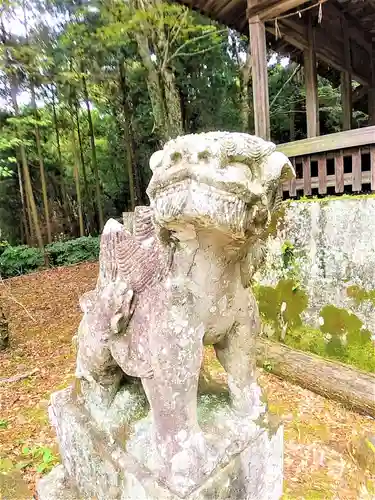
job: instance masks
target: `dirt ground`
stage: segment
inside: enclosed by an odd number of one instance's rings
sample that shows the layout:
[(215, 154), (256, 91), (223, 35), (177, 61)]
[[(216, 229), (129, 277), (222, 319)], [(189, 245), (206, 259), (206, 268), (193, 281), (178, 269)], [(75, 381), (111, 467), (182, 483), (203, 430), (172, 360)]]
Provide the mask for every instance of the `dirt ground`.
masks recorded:
[[(98, 265), (90, 263), (64, 268), (53, 269), (9, 280), (0, 283), (0, 296), (10, 323), (10, 349), (0, 353), (0, 380), (32, 372), (29, 377), (16, 381), (0, 382), (0, 499), (5, 497), (1, 479), (7, 473), (20, 480), (25, 488), (26, 483), (30, 493), (21, 486), (13, 496), (8, 494), (8, 498), (24, 500), (33, 496), (36, 480), (58, 462), (58, 452), (53, 432), (48, 421), (47, 408), (50, 393), (66, 386), (72, 381), (74, 370), (74, 351), (71, 338), (76, 332), (81, 315), (77, 301), (81, 295), (95, 286)], [(338, 404), (265, 373), (261, 373), (260, 380), (267, 393), (271, 409), (281, 417), (285, 425), (285, 474), (284, 499), (343, 499), (375, 499), (374, 477), (359, 467), (355, 457), (355, 441), (366, 432), (375, 434), (375, 421), (347, 410)], [(206, 353), (207, 361), (211, 362), (212, 350)]]

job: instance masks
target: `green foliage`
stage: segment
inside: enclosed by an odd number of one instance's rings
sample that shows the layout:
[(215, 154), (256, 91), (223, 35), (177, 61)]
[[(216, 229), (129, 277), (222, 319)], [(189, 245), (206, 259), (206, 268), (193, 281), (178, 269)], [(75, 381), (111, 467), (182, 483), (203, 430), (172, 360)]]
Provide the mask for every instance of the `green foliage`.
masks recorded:
[(35, 467), (38, 472), (43, 474), (48, 472), (59, 462), (59, 458), (55, 456), (50, 448), (42, 446), (35, 446), (31, 448), (24, 446), (22, 448), (22, 456), (26, 459), (17, 463), (16, 467), (19, 469), (24, 469), (28, 467)]
[[(45, 250), (48, 260), (49, 266), (61, 266), (74, 264), (85, 261), (93, 261), (98, 259), (100, 241), (98, 237), (82, 237), (76, 239), (53, 243), (46, 246)], [(23, 246), (7, 246), (0, 258), (0, 274), (3, 278), (7, 278), (32, 272), (43, 267), (45, 263), (43, 252), (38, 248)]]
[(12, 277), (28, 273), (36, 270), (42, 267), (44, 263), (43, 252), (38, 248), (29, 247), (26, 245), (19, 246), (8, 246), (0, 257), (0, 275), (4, 278)]
[(294, 246), (291, 242), (287, 241), (285, 241), (282, 245), (282, 250), (281, 248), (282, 254), (283, 265), (286, 269), (287, 268), (291, 267), (294, 263), (294, 258), (295, 260), (294, 253)]
[(4, 419), (0, 419), (0, 429), (7, 429), (9, 423), (8, 421)]
[[(148, 0), (141, 2), (116, 0), (97, 2), (48, 1), (26, 0), (6, 3), (2, 12), (5, 19), (15, 19), (22, 11), (19, 21), (28, 37), (11, 33), (6, 22), (0, 62), (1, 98), (15, 109), (0, 107), (0, 234), (14, 245), (21, 243), (35, 244), (30, 233), (25, 196), (21, 197), (20, 186), (25, 191), (20, 152), (21, 144), (25, 150), (42, 232), (46, 236), (46, 227), (39, 160), (43, 159), (54, 238), (59, 233), (70, 239), (81, 234), (78, 222), (78, 186), (84, 218), (84, 234), (99, 234), (98, 207), (103, 205), (104, 217), (119, 216), (121, 212), (130, 208), (131, 186), (128, 166), (133, 167), (136, 204), (146, 202), (145, 188), (150, 177), (148, 162), (150, 156), (170, 136), (168, 128), (179, 133), (194, 133), (210, 130), (242, 130), (242, 112), (249, 107), (247, 132), (254, 133), (251, 98), (251, 77), (248, 87), (248, 95), (243, 100), (243, 54), (247, 52), (248, 39), (178, 4)], [(269, 53), (276, 61), (268, 66), (272, 136), (275, 143), (288, 142), (292, 128), (297, 139), (306, 137), (306, 118), (303, 70), (294, 62), (282, 66), (280, 56)], [(340, 88), (319, 77), (320, 120), (322, 133), (330, 133), (339, 129), (341, 116)], [(31, 97), (32, 89), (35, 94), (37, 109), (30, 103), (22, 106), (21, 98), (15, 108), (11, 97)], [(92, 112), (93, 135), (88, 123), (88, 108)], [(40, 133), (40, 152), (36, 144), (36, 126)], [(164, 117), (164, 125), (157, 122), (157, 109)], [(353, 113), (353, 117), (358, 123), (367, 117)], [(172, 111), (178, 108), (178, 119), (169, 119)], [(96, 200), (97, 180), (102, 194)], [(98, 166), (98, 177), (94, 168), (94, 156)], [(155, 105), (155, 95), (159, 98), (159, 106)], [(75, 165), (79, 171), (76, 184)], [(207, 159), (203, 151), (201, 160)], [(276, 227), (272, 221), (270, 231)]]
[(4, 252), (9, 245), (9, 243), (8, 242), (4, 240), (0, 240), (0, 257), (3, 252), (4, 254)]
[(57, 242), (46, 246), (46, 250), (48, 254), (50, 265), (55, 266), (61, 266), (74, 264), (85, 261), (96, 261), (99, 257), (99, 249), (100, 241), (98, 237), (83, 237), (62, 242)]
[(263, 365), (263, 369), (268, 372), (271, 372), (273, 367), (272, 363), (268, 360), (264, 360)]

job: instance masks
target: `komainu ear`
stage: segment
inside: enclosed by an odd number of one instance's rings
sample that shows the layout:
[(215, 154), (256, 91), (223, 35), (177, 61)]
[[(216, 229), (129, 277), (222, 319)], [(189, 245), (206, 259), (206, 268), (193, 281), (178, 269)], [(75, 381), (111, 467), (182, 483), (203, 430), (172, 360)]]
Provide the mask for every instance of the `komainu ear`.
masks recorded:
[(159, 151), (154, 152), (150, 158), (149, 163), (150, 168), (153, 173), (161, 164), (164, 153), (163, 150), (159, 150)]
[(268, 156), (265, 160), (263, 164), (263, 170), (264, 180), (268, 183), (275, 183), (279, 184), (287, 181), (295, 177), (295, 171), (290, 161), (285, 154), (275, 151)]

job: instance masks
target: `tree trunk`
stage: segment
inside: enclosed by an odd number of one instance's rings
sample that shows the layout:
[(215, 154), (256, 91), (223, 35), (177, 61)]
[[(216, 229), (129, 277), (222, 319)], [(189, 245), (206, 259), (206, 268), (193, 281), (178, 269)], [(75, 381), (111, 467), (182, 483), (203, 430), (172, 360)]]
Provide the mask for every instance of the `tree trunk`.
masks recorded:
[[(38, 158), (39, 159), (40, 175), (42, 190), (44, 210), (45, 217), (47, 230), (47, 235), (48, 243), (52, 242), (51, 226), (50, 217), (48, 197), (46, 180), (44, 163), (42, 151), (40, 133), (39, 127), (37, 124), (35, 127), (35, 134), (37, 150)], [(31, 92), (31, 103), (34, 113), (35, 119), (39, 118), (38, 117), (36, 102), (34, 85), (32, 83), (30, 88)]]
[(9, 343), (9, 331), (8, 322), (6, 318), (0, 303), (0, 350), (2, 350), (8, 347)]
[(162, 85), (159, 74), (151, 57), (151, 52), (147, 35), (142, 33), (141, 31), (137, 31), (134, 36), (136, 40), (139, 55), (146, 70), (147, 74), (147, 86), (152, 108), (154, 120), (154, 129), (159, 137), (162, 145), (164, 141), (168, 140), (168, 121), (167, 112), (165, 105)]
[[(19, 146), (19, 151), (25, 185), (26, 198), (28, 203), (30, 218), (32, 218), (39, 247), (44, 251), (44, 247), (39, 222), (38, 214), (34, 196), (32, 186), (27, 160), (25, 148), (22, 142)], [(19, 109), (17, 100), (18, 88), (18, 83), (17, 76), (12, 67), (12, 62), (8, 50), (5, 50), (5, 73), (8, 79), (10, 88), (11, 99), (15, 115), (18, 119), (19, 115)], [(6, 48), (7, 36), (2, 17), (0, 12), (1, 28), (1, 41)], [(31, 224), (30, 226), (30, 234), (32, 234)], [(18, 132), (19, 138), (21, 138), (21, 134)]]
[[(29, 207), (38, 245), (43, 251), (44, 247), (40, 226), (38, 214), (33, 191), (26, 153), (24, 145), (22, 143), (19, 145), (19, 149), (22, 167), (25, 184), (25, 189), (27, 198), (29, 203)], [(17, 100), (18, 86), (16, 77), (13, 73), (10, 78), (11, 82), (11, 97), (14, 110), (16, 117), (19, 117), (19, 110)]]
[(295, 141), (296, 132), (295, 129), (295, 105), (296, 104), (292, 103), (289, 117), (290, 141)]
[(130, 121), (131, 115), (127, 98), (127, 90), (124, 66), (124, 62), (121, 58), (119, 62), (119, 83), (121, 91), (121, 97), (123, 112), (123, 120), (124, 144), (128, 174), (131, 206), (133, 212), (136, 205), (136, 198), (139, 203), (140, 197), (138, 192), (137, 195), (135, 191), (134, 174), (134, 156), (132, 136)]
[(233, 51), (237, 61), (237, 65), (239, 69), (240, 91), (240, 110), (242, 129), (243, 132), (249, 132), (250, 128), (250, 121), (251, 111), (249, 86), (251, 78), (252, 63), (251, 58), (250, 42), (248, 45), (246, 59), (243, 63), (241, 60), (239, 52), (237, 35), (233, 34), (231, 35)]
[(74, 175), (76, 192), (78, 209), (79, 224), (80, 232), (80, 237), (85, 235), (84, 229), (83, 212), (82, 208), (81, 189), (80, 185), (79, 166), (79, 159), (78, 154), (75, 137), (74, 127), (72, 122), (71, 138), (74, 160)]
[(241, 68), (241, 112), (242, 130), (245, 132), (249, 132), (250, 127), (249, 124), (251, 113), (249, 88), (251, 76), (252, 66), (251, 62), (250, 43), (249, 46), (246, 57), (246, 61), (244, 63)]
[(87, 202), (88, 199), (88, 192), (89, 194), (86, 167), (84, 156), (82, 139), (79, 118), (78, 102), (76, 99), (74, 106), (74, 107), (76, 122), (78, 141), (82, 171), (83, 178), (84, 184), (84, 197)]
[(60, 134), (59, 130), (56, 110), (55, 95), (54, 89), (52, 91), (52, 101), (53, 117), (56, 139), (59, 166), (61, 194), (65, 220), (66, 220), (66, 226), (69, 227), (71, 219), (70, 218), (70, 213), (69, 204), (64, 176), (62, 157), (60, 139)]
[(35, 245), (37, 241), (36, 242), (35, 229), (33, 224), (32, 213), (29, 198), (25, 188), (25, 194), (24, 192), (26, 204), (26, 212), (28, 221), (28, 225), (30, 234), (30, 244), (31, 246)]
[(99, 175), (98, 167), (97, 162), (95, 141), (94, 132), (91, 113), (89, 99), (88, 91), (85, 77), (83, 75), (82, 80), (84, 95), (88, 118), (89, 131), (91, 147), (92, 157), (92, 164), (94, 172), (96, 193), (96, 200), (98, 211), (99, 222), (99, 226), (100, 232), (103, 228), (104, 224), (104, 217), (103, 212), (101, 191)]
[(27, 221), (27, 209), (25, 203), (25, 197), (23, 183), (21, 167), (20, 163), (17, 157), (17, 171), (19, 186), (20, 195), (22, 210), (22, 224), (24, 229), (23, 232), (25, 238), (21, 240), (23, 244), (25, 241), (27, 245), (31, 245), (31, 236), (29, 231), (29, 227)]
[(260, 366), (267, 366), (268, 371), (325, 397), (336, 400), (353, 410), (375, 417), (375, 399), (374, 395), (375, 375), (357, 370), (347, 365), (327, 360), (312, 354), (292, 349), (287, 346), (262, 339), (257, 340), (257, 361)]
[(170, 139), (183, 134), (183, 128), (180, 96), (176, 84), (174, 72), (169, 68), (161, 68), (161, 74), (164, 85), (164, 91), (165, 105), (167, 112), (167, 138)]

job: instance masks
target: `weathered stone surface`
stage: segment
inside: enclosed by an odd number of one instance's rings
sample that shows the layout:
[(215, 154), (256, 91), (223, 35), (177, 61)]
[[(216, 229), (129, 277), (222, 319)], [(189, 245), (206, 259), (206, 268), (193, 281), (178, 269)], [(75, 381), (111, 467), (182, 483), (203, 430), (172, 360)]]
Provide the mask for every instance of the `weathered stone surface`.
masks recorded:
[(375, 336), (375, 292), (372, 300), (355, 300), (347, 294), (349, 286), (358, 286), (360, 290), (375, 291), (375, 238), (371, 237), (375, 230), (375, 198), (371, 197), (347, 199), (339, 198), (317, 201), (292, 202), (285, 204), (285, 216), (276, 234), (268, 241), (266, 262), (258, 277), (261, 284), (273, 286), (290, 274), (283, 262), (283, 243), (290, 242), (294, 247), (294, 261), (299, 281), (308, 294), (308, 306), (304, 312), (304, 321), (319, 327), (319, 312), (325, 305), (330, 304), (354, 312)]
[[(112, 437), (97, 428), (84, 406), (77, 404), (70, 388), (54, 394), (50, 409), (51, 419), (55, 427), (60, 444), (64, 466), (59, 466), (39, 482), (38, 489), (39, 500), (72, 500), (96, 498), (100, 500), (113, 499), (130, 500), (177, 500), (184, 498), (191, 500), (273, 500), (279, 498), (282, 492), (282, 475), (283, 443), (281, 427), (273, 428), (265, 422), (256, 423), (243, 420), (233, 413), (225, 397), (201, 396), (198, 402), (199, 421), (205, 433), (220, 450), (222, 456), (220, 462), (213, 472), (202, 479), (202, 484), (186, 494), (178, 495), (165, 486), (156, 473), (150, 438), (150, 418), (138, 420), (130, 408), (126, 413), (128, 420), (127, 433)], [(233, 438), (241, 432), (247, 435), (247, 442)], [(76, 477), (79, 495), (69, 480)]]
[(40, 500), (44, 499), (53, 500), (81, 500), (82, 498), (78, 491), (71, 482), (63, 465), (58, 465), (47, 475), (42, 478), (38, 483), (37, 488), (38, 497)]
[[(167, 498), (209, 499), (217, 489), (218, 498), (276, 498), (280, 489), (280, 464), (281, 431), (271, 440), (266, 432), (267, 411), (255, 376), (255, 340), (259, 330), (259, 312), (249, 282), (264, 258), (264, 243), (271, 217), (277, 208), (280, 184), (295, 173), (287, 157), (275, 151), (275, 145), (245, 134), (216, 132), (181, 137), (167, 143), (163, 149), (152, 156), (150, 163), (153, 174), (148, 189), (150, 207), (136, 207), (130, 232), (114, 220), (108, 221), (101, 236), (100, 269), (96, 289), (82, 296), (81, 305), (84, 315), (79, 328), (75, 396), (67, 392), (54, 396), (51, 408), (51, 418), (56, 428), (64, 466), (81, 494), (98, 498)], [(204, 410), (210, 400), (197, 399), (198, 382), (203, 356), (203, 344), (213, 344), (219, 361), (227, 372), (230, 403), (214, 404), (215, 412)], [(132, 377), (141, 378), (144, 393), (128, 386)], [(270, 467), (275, 463), (275, 481), (268, 479)], [(149, 409), (149, 416), (134, 424)]]

